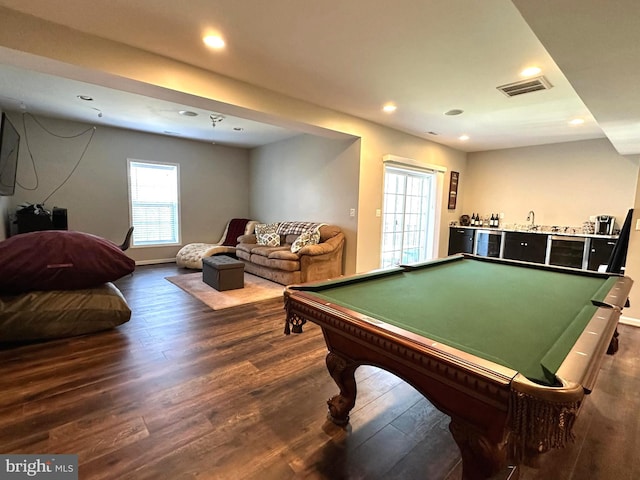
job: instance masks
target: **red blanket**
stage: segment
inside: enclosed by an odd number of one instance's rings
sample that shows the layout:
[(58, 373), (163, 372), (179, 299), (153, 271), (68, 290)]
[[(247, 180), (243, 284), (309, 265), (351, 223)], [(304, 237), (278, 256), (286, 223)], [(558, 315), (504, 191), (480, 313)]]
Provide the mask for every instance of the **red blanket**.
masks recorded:
[(250, 219), (232, 219), (229, 224), (226, 237), (222, 245), (227, 246), (237, 246), (237, 238), (245, 233), (246, 226)]

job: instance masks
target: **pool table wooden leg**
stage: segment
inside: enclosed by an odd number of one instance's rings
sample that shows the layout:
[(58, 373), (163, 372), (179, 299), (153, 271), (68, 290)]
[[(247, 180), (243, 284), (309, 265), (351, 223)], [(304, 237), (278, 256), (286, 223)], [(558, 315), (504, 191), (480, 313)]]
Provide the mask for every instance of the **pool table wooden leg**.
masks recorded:
[(334, 396), (327, 401), (328, 409), (328, 419), (334, 423), (342, 426), (348, 424), (349, 420), (349, 412), (355, 405), (357, 390), (355, 378), (355, 370), (359, 365), (332, 352), (329, 352), (326, 357), (326, 364), (328, 371), (340, 389), (340, 393)]
[(459, 421), (452, 417), (449, 428), (461, 452), (463, 468), (463, 480), (485, 480), (503, 469), (507, 464), (508, 449), (506, 440), (497, 442), (493, 441), (483, 434), (463, 421)]
[(619, 345), (619, 341), (618, 339), (619, 335), (618, 331), (616, 326), (616, 328), (610, 342), (608, 349), (606, 353), (609, 355), (613, 355), (618, 351)]

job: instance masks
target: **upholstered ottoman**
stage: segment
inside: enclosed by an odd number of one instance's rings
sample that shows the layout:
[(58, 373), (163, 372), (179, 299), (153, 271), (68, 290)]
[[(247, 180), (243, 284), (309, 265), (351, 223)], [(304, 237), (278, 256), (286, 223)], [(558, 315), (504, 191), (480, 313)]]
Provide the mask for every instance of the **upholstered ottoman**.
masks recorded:
[(244, 262), (235, 259), (225, 255), (219, 255), (215, 256), (202, 258), (203, 268), (203, 282), (211, 286), (216, 290), (221, 291), (244, 288)]

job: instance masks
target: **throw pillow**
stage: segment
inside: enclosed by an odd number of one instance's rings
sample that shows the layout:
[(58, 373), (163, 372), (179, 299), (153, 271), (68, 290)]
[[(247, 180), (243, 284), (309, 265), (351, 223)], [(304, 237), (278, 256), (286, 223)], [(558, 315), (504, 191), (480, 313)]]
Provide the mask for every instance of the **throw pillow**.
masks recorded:
[(307, 245), (314, 245), (319, 243), (320, 239), (320, 234), (319, 229), (314, 229), (316, 230), (304, 232), (296, 239), (292, 245), (291, 250), (293, 253), (297, 253), (300, 250)]
[(50, 230), (19, 234), (0, 242), (0, 292), (12, 294), (40, 290), (69, 290), (95, 287), (104, 283), (114, 281), (134, 271), (136, 263), (124, 253), (117, 245), (105, 239), (84, 232)]
[(256, 235), (270, 233), (276, 233), (279, 225), (279, 223), (271, 223), (269, 224), (257, 224), (255, 228), (255, 231)]
[(256, 235), (257, 239), (257, 243), (260, 245), (269, 246), (280, 246), (280, 235), (276, 233), (262, 233)]

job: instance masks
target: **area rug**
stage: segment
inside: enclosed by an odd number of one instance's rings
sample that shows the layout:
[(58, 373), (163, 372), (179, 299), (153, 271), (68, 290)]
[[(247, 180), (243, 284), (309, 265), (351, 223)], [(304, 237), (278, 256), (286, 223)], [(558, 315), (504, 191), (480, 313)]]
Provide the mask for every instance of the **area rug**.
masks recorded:
[(214, 310), (219, 310), (260, 301), (279, 297), (283, 296), (284, 286), (247, 273), (244, 274), (244, 288), (224, 291), (218, 291), (202, 281), (202, 272), (184, 274), (164, 278), (199, 300)]

